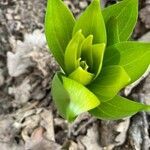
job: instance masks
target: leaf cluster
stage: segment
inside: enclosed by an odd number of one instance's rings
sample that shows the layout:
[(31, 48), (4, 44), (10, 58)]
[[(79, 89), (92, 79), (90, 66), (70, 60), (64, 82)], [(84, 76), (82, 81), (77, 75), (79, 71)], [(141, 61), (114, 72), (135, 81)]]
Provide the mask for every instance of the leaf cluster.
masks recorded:
[(72, 121), (80, 114), (87, 111), (98, 118), (113, 120), (129, 116), (143, 110), (147, 111), (150, 110), (150, 106), (145, 105), (119, 96), (119, 92), (121, 89), (137, 80), (146, 70), (150, 63), (150, 43), (144, 43), (132, 41), (129, 40), (135, 26), (138, 16), (138, 0), (124, 0), (111, 6), (101, 9), (100, 2), (99, 0), (93, 0), (84, 12), (76, 20), (71, 12), (62, 0), (48, 0), (45, 22), (45, 32), (48, 45), (55, 58), (62, 68), (61, 72), (56, 73), (52, 83), (52, 94), (54, 101), (61, 116), (70, 121)]

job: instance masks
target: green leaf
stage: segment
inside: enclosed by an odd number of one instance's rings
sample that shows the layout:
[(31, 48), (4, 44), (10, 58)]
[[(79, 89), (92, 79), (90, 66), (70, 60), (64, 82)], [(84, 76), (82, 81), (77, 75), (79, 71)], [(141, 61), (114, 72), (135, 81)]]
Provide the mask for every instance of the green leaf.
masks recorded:
[(67, 73), (68, 74), (72, 73), (75, 69), (79, 67), (80, 63), (79, 65), (80, 60), (81, 50), (81, 45), (84, 39), (84, 37), (81, 32), (81, 30), (79, 30), (73, 37), (69, 43), (66, 49), (64, 58), (65, 64), (65, 70)]
[(79, 18), (76, 23), (74, 28), (73, 33), (74, 35), (78, 30), (82, 29), (84, 36), (86, 37), (90, 35), (93, 35), (94, 39), (93, 40), (94, 44), (99, 43), (106, 43), (106, 34), (104, 21), (101, 13), (100, 3), (99, 0), (93, 0), (86, 10), (83, 13)]
[(89, 73), (88, 71), (84, 70), (80, 67), (78, 67), (75, 71), (70, 74), (69, 77), (70, 78), (84, 85), (86, 85), (90, 83), (94, 77), (94, 74)]
[(98, 77), (89, 85), (88, 84), (88, 89), (91, 91), (103, 102), (107, 101), (111, 99), (125, 86), (130, 82), (130, 78), (124, 69), (120, 66), (107, 66), (109, 67), (104, 67)]
[(82, 113), (90, 110), (96, 107), (100, 104), (100, 100), (91, 92), (85, 87), (81, 84), (73, 80), (63, 76), (60, 73), (59, 75), (55, 75), (55, 76), (52, 83), (52, 95), (55, 102), (55, 104), (58, 110), (63, 117), (68, 120), (71, 121), (78, 115)]
[(93, 62), (92, 71), (95, 75), (95, 79), (97, 77), (100, 72), (102, 67), (103, 57), (104, 57), (105, 45), (104, 43), (100, 44), (96, 44), (92, 46), (92, 54)]
[(135, 114), (140, 111), (150, 111), (150, 106), (146, 105), (136, 102), (129, 100), (120, 96), (117, 96), (115, 97), (111, 100), (106, 102), (102, 102), (101, 105), (94, 109), (90, 111), (91, 114), (98, 118), (106, 120), (114, 120), (121, 119), (126, 117), (131, 116)]
[(59, 73), (55, 74), (55, 75), (52, 82), (52, 96), (56, 106), (58, 110), (60, 115), (64, 118), (67, 119), (67, 108), (69, 107), (70, 99), (69, 95), (65, 88), (64, 89), (62, 78), (62, 74), (60, 73)]
[(69, 9), (67, 8), (62, 0), (48, 0), (47, 9), (45, 19), (45, 31), (46, 37), (48, 44), (49, 47), (54, 56), (63, 69), (64, 69), (64, 52), (68, 43), (70, 40), (72, 36), (72, 33), (75, 22), (75, 20)]
[(104, 66), (115, 65), (119, 65), (123, 67), (126, 71), (130, 77), (132, 82), (136, 81), (138, 78), (142, 76), (148, 67), (150, 63), (150, 43), (131, 42), (130, 42), (121, 42), (123, 43), (118, 43), (114, 45), (107, 48), (105, 53), (104, 62)]
[(127, 41), (131, 35), (135, 26), (136, 22), (137, 22), (138, 14), (138, 0), (123, 0), (123, 1), (108, 7), (103, 10), (102, 12), (105, 22), (106, 25), (110, 18), (116, 18), (118, 20), (118, 24), (119, 36), (120, 41)]
[(89, 35), (84, 41), (81, 48), (81, 57), (83, 61), (86, 61), (87, 65), (91, 68), (93, 64), (92, 53), (92, 47), (93, 35)]
[(118, 22), (116, 18), (110, 18), (109, 21), (108, 21), (106, 26), (107, 30), (107, 46), (113, 45), (114, 44), (120, 42), (119, 36), (118, 23)]

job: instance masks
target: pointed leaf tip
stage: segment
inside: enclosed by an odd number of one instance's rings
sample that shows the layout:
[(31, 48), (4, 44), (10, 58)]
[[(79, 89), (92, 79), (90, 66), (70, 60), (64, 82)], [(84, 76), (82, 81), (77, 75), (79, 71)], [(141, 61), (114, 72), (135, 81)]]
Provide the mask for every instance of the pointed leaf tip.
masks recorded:
[(96, 73), (95, 74), (95, 78), (98, 76), (101, 70), (103, 61), (104, 53), (106, 44), (104, 43), (100, 43), (102, 44), (94, 44), (92, 47), (92, 51), (93, 63), (92, 72)]
[(137, 112), (144, 111), (150, 111), (150, 107), (149, 105), (145, 105), (128, 99), (120, 96), (115, 96), (114, 98), (107, 102), (101, 103), (101, 105), (89, 112), (93, 115), (98, 118), (105, 120), (116, 120), (131, 116), (137, 113)]
[(93, 35), (93, 42), (94, 44), (99, 43), (106, 43), (106, 33), (105, 26), (103, 18), (101, 11), (99, 0), (93, 0), (89, 6), (87, 8), (81, 15), (77, 21), (74, 27), (73, 34), (73, 35), (80, 29), (82, 29), (83, 33), (84, 36), (86, 37), (90, 35)]
[(92, 47), (93, 39), (93, 35), (89, 35), (83, 42), (82, 44), (81, 51), (81, 57), (85, 62), (86, 60), (87, 66), (88, 64), (89, 69), (91, 69), (93, 64), (92, 53)]
[(65, 63), (65, 72), (68, 74), (72, 73), (75, 69), (79, 67), (79, 61), (81, 50), (81, 45), (84, 39), (84, 36), (82, 34), (82, 30), (79, 30), (72, 38), (68, 45), (67, 46), (65, 53), (64, 59)]
[[(118, 33), (120, 41), (127, 41), (131, 35), (136, 24), (138, 16), (138, 0), (124, 0), (118, 3), (107, 7), (103, 9), (102, 13), (105, 21), (105, 24), (107, 24), (110, 18), (113, 17), (117, 18), (118, 22)], [(107, 28), (107, 30), (111, 30), (109, 29)]]
[(68, 43), (70, 40), (72, 36), (72, 33), (75, 22), (75, 20), (71, 12), (62, 0), (48, 0), (46, 12), (45, 19), (45, 32), (48, 45), (52, 53), (57, 61), (64, 70), (64, 52)]

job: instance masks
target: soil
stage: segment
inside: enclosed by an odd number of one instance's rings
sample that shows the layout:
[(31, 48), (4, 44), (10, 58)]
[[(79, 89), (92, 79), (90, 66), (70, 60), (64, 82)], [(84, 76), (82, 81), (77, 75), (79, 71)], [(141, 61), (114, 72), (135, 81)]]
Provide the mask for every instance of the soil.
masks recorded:
[[(82, 114), (76, 119), (74, 123), (70, 124), (65, 120), (59, 116), (51, 97), (51, 81), (56, 71), (59, 70), (59, 67), (49, 50), (46, 43), (44, 32), (44, 19), (46, 4), (46, 0), (1, 0), (0, 3), (0, 150), (83, 150), (150, 150), (150, 138), (149, 134), (150, 128), (150, 113), (141, 112), (131, 117), (116, 121), (102, 121), (92, 117), (87, 113)], [(150, 0), (140, 0), (139, 9), (139, 18), (133, 36), (134, 40), (145, 41), (150, 41)], [(132, 85), (125, 88), (122, 92), (125, 96), (131, 99), (138, 99), (143, 103), (150, 104), (150, 73), (148, 70), (139, 81)], [(91, 0), (64, 0), (76, 17), (87, 7)], [(109, 5), (117, 2), (114, 0), (103, 0), (102, 3), (103, 6)]]

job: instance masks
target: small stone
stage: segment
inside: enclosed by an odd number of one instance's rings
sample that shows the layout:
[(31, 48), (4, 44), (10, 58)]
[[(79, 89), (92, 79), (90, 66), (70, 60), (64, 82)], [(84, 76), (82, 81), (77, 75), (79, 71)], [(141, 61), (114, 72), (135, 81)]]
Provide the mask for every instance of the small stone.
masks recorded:
[(146, 2), (146, 4), (150, 4), (150, 0), (146, 0), (145, 4)]
[(13, 18), (11, 14), (6, 14), (7, 21), (8, 20), (13, 20)]
[(145, 34), (138, 40), (140, 41), (149, 42), (150, 40), (150, 32), (149, 32)]
[(17, 15), (13, 17), (15, 18), (13, 19), (17, 20), (21, 20), (21, 17), (18, 15)]
[(88, 5), (86, 1), (81, 1), (83, 2), (79, 2), (79, 6), (81, 9), (85, 9)]
[(4, 80), (3, 71), (4, 70), (0, 69), (0, 85), (1, 87), (4, 83)]
[(140, 11), (140, 15), (141, 21), (146, 25), (144, 26), (148, 29), (150, 29), (150, 16), (149, 18), (150, 14), (150, 5), (148, 5)]

